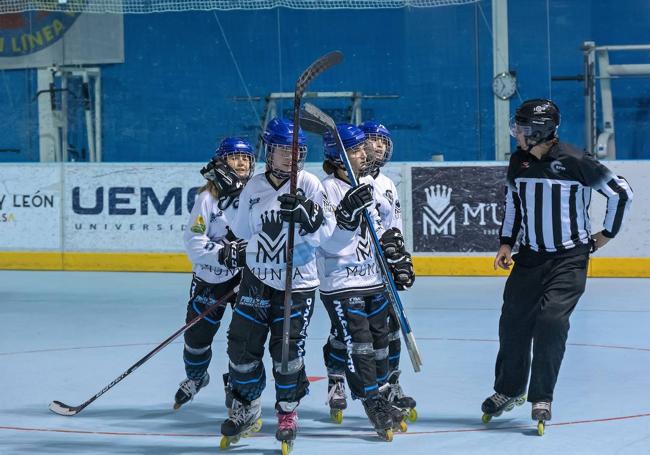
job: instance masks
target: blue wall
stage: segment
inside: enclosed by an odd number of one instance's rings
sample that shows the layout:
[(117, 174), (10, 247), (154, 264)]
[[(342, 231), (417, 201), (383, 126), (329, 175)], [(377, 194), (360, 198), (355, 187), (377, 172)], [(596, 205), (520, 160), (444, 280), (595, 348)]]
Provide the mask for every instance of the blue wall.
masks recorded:
[[(186, 13), (125, 16), (125, 64), (103, 67), (103, 140), (105, 161), (205, 161), (223, 135), (243, 134), (255, 139), (265, 102), (234, 101), (234, 96), (262, 96), (275, 91), (290, 91), (299, 72), (316, 57), (334, 48), (344, 51), (345, 61), (313, 82), (310, 91), (360, 91), (366, 94), (399, 94), (399, 99), (364, 101), (364, 118), (382, 119), (393, 131), (396, 145), (395, 160), (429, 160), (432, 154), (443, 153), (446, 160), (485, 160), (494, 159), (492, 78), (491, 3), (485, 0), (478, 4), (443, 8), (357, 11), (300, 11), (281, 9), (250, 12)], [(553, 96), (563, 112), (561, 137), (584, 147), (582, 84), (575, 82), (550, 82), (550, 76), (582, 73), (581, 43), (592, 39), (598, 44), (634, 44), (650, 42), (650, 4), (649, 0), (589, 1), (561, 0), (518, 0), (509, 2), (510, 66), (517, 73), (521, 98)], [(37, 161), (38, 149), (35, 103), (30, 101), (36, 91), (34, 71), (0, 71), (0, 117), (3, 127), (0, 148), (19, 148), (22, 153), (0, 153), (0, 161)], [(618, 156), (622, 158), (650, 158), (650, 79), (627, 79), (613, 81)], [(348, 101), (318, 101), (319, 106), (330, 108), (343, 120)], [(622, 58), (629, 63), (650, 61), (650, 52)], [(71, 136), (77, 148), (85, 147), (82, 133)], [(321, 159), (316, 142), (309, 159)], [(513, 110), (521, 100), (516, 95), (511, 101)]]

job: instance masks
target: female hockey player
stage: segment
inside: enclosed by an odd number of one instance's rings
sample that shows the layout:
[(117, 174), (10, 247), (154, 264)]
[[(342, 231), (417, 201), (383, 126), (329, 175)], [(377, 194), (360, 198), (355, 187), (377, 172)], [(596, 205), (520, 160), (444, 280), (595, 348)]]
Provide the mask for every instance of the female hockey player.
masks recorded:
[[(322, 243), (318, 251), (318, 268), (320, 280), (320, 295), (330, 317), (332, 330), (329, 338), (323, 349), (325, 361), (328, 371), (329, 401), (332, 419), (339, 423), (342, 419), (342, 410), (346, 407), (344, 393), (341, 401), (344, 374), (347, 378), (353, 397), (361, 399), (367, 414), (377, 433), (390, 442), (394, 429), (405, 431), (406, 427), (401, 411), (392, 407), (379, 390), (388, 377), (388, 328), (387, 323), (389, 303), (384, 294), (385, 286), (378, 266), (369, 228), (363, 216), (364, 209), (368, 209), (372, 219), (376, 222), (374, 228), (382, 232), (372, 193), (372, 178), (368, 175), (372, 169), (372, 152), (367, 153), (366, 136), (354, 125), (342, 124), (336, 126), (347, 152), (351, 167), (359, 181), (359, 186), (352, 188), (337, 146), (331, 135), (325, 134), (325, 159), (323, 167), (328, 176), (322, 181), (328, 200), (335, 207), (336, 231), (331, 240)], [(348, 231), (347, 240), (342, 244), (337, 238), (337, 233)]]
[(208, 367), (212, 356), (211, 344), (216, 333), (228, 302), (234, 302), (234, 295), (224, 301), (219, 301), (240, 283), (240, 270), (243, 265), (246, 242), (235, 237), (229, 227), (233, 221), (239, 205), (239, 195), (254, 171), (255, 157), (252, 147), (245, 139), (229, 137), (222, 141), (212, 159), (200, 172), (207, 182), (199, 191), (190, 216), (189, 229), (184, 232), (184, 243), (189, 258), (193, 265), (193, 276), (187, 308), (186, 323), (204, 311), (207, 307), (219, 302), (218, 306), (199, 322), (185, 332), (183, 356), (187, 378), (181, 382), (174, 399), (174, 409), (178, 409), (193, 398), (209, 381)]
[[(495, 370), (494, 393), (482, 403), (483, 422), (524, 403), (528, 384), (528, 401), (532, 403), (532, 419), (538, 421), (538, 434), (543, 435), (545, 421), (551, 420), (551, 402), (563, 357), (569, 329), (569, 318), (585, 288), (589, 254), (604, 245), (618, 233), (633, 196), (632, 191), (625, 179), (617, 176), (587, 153), (559, 140), (556, 132), (560, 124), (560, 110), (551, 100), (533, 98), (520, 105), (511, 123), (511, 134), (516, 138), (518, 147), (511, 156), (507, 173), (505, 211), (500, 234), (500, 246), (494, 261), (494, 268), (509, 269), (514, 260), (514, 266), (505, 285), (499, 328), (500, 345)], [(588, 209), (592, 187), (608, 198), (603, 231), (591, 235)], [(519, 241), (519, 252), (512, 257), (512, 247)]]
[[(375, 121), (366, 121), (358, 126), (364, 132), (368, 140), (370, 147), (374, 152), (374, 164), (371, 174), (373, 179), (374, 197), (377, 202), (377, 208), (382, 226), (385, 231), (381, 239), (387, 258), (393, 271), (395, 284), (398, 290), (402, 290), (412, 287), (415, 277), (411, 256), (404, 248), (403, 229), (400, 204), (397, 190), (393, 181), (385, 174), (381, 172), (381, 168), (391, 159), (393, 151), (393, 144), (389, 130), (382, 124)], [(398, 320), (393, 307), (389, 305), (388, 313), (389, 335), (389, 372), (387, 381), (382, 390), (389, 402), (403, 411), (408, 420), (413, 421), (417, 420), (416, 402), (412, 397), (405, 395), (399, 383), (400, 372), (399, 367), (401, 349), (400, 328)]]
[[(221, 425), (222, 439), (221, 446), (225, 448), (259, 426), (261, 413), (260, 396), (266, 384), (265, 370), (262, 362), (265, 341), (270, 331), (269, 350), (271, 354), (275, 384), (278, 425), (276, 437), (282, 444), (283, 454), (290, 450), (297, 433), (297, 405), (307, 393), (309, 384), (304, 367), (305, 341), (314, 303), (315, 291), (319, 283), (316, 268), (315, 251), (322, 241), (331, 237), (335, 224), (334, 216), (324, 198), (323, 188), (318, 178), (302, 169), (307, 152), (306, 137), (299, 129), (298, 191), (296, 195), (289, 194), (293, 123), (277, 117), (269, 122), (263, 134), (266, 159), (266, 172), (253, 176), (240, 195), (241, 209), (231, 226), (235, 236), (247, 239), (246, 260), (240, 289), (228, 333), (229, 385), (233, 398), (229, 416)], [(291, 294), (290, 346), (288, 372), (281, 372), (281, 362), (288, 224), (291, 219), (296, 223), (294, 251), (293, 287)]]

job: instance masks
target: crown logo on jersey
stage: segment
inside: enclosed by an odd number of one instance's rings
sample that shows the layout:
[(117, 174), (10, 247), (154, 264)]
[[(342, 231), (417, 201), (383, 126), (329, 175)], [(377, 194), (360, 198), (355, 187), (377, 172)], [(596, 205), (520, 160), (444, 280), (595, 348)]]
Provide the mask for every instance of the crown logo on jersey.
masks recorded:
[(269, 211), (265, 211), (264, 214), (260, 215), (262, 222), (262, 231), (268, 235), (272, 239), (276, 239), (282, 230), (283, 226), (283, 222), (280, 216), (280, 211), (271, 210)]
[(258, 249), (256, 257), (256, 261), (265, 263), (272, 262), (279, 264), (286, 261), (286, 241), (285, 243), (286, 232), (283, 232), (283, 222), (278, 211), (273, 210), (267, 211), (260, 215), (262, 222), (262, 231), (260, 232), (257, 247)]

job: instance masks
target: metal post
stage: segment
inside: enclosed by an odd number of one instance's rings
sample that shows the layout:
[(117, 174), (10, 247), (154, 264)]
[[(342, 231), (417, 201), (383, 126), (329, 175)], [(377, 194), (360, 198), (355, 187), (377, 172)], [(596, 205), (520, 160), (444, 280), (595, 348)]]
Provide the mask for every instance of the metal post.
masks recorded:
[[(493, 0), (492, 5), (493, 54), (493, 75), (509, 71), (509, 51), (508, 28), (508, 4), (507, 0)], [(505, 160), (507, 155), (510, 151), (509, 118), (510, 116), (510, 104), (509, 100), (502, 100), (495, 96), (494, 101), (495, 127), (495, 159), (500, 161)]]
[(595, 42), (591, 41), (585, 41), (582, 48), (584, 59), (583, 58), (584, 72), (584, 100), (585, 122), (585, 145), (588, 153), (593, 153), (596, 143), (596, 110), (595, 87), (595, 57), (594, 52), (595, 46)]

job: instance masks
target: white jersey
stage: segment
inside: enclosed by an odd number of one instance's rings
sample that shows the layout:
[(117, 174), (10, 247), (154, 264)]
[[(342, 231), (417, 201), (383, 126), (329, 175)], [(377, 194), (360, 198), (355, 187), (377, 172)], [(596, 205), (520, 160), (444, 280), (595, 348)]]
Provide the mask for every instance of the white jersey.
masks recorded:
[[(317, 253), (321, 295), (334, 295), (350, 293), (356, 295), (368, 295), (381, 291), (384, 286), (380, 270), (375, 258), (376, 254), (371, 235), (366, 222), (363, 219), (361, 225), (354, 231), (346, 231), (337, 226), (330, 240), (322, 244)], [(351, 187), (348, 183), (330, 174), (322, 183), (328, 198), (333, 207), (338, 206), (343, 197)], [(375, 204), (369, 210), (370, 217), (374, 220), (375, 227), (380, 237), (384, 229), (380, 226)], [(360, 179), (360, 183), (366, 183), (372, 185), (372, 177), (367, 176)]]
[[(251, 177), (240, 196), (241, 208), (232, 226), (233, 233), (239, 238), (247, 239), (246, 265), (257, 278), (265, 284), (279, 290), (285, 290), (286, 257), (286, 243), (288, 235), (288, 224), (280, 218), (280, 204), (278, 197), (289, 192), (290, 185), (288, 180), (277, 189), (264, 172)], [(295, 231), (293, 257), (294, 268), (293, 289), (307, 290), (316, 288), (319, 284), (316, 266), (316, 248), (332, 235), (336, 222), (322, 186), (317, 177), (305, 171), (299, 171), (297, 182), (298, 190), (321, 207), (324, 213), (324, 221), (316, 232), (302, 235), (297, 223)]]
[(377, 207), (383, 228), (387, 230), (396, 226), (403, 234), (403, 227), (401, 215), (401, 208), (396, 187), (393, 181), (380, 171), (373, 181), (374, 192), (374, 196), (377, 201)]
[[(217, 259), (218, 253), (223, 247), (226, 240), (231, 241), (235, 239), (229, 227), (237, 213), (238, 199), (230, 200), (230, 198), (216, 200), (207, 189), (199, 194), (196, 199), (190, 215), (189, 227), (185, 232), (183, 237), (185, 248), (189, 258), (193, 265), (193, 271), (198, 278), (207, 282), (215, 284), (224, 282), (234, 277), (241, 269), (229, 269), (220, 264)], [(228, 206), (223, 210), (224, 205)]]

